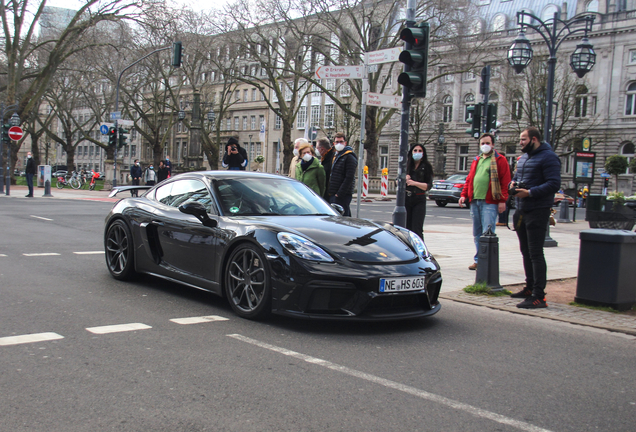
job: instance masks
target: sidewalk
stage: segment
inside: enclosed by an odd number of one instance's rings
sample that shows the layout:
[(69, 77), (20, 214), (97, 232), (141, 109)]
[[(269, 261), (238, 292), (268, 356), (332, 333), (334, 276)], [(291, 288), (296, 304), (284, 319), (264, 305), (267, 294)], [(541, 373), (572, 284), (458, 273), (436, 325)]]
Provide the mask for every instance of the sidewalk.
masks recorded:
[[(550, 292), (546, 295), (549, 307), (544, 309), (527, 310), (516, 308), (517, 300), (506, 297), (496, 297), (466, 294), (462, 289), (475, 282), (476, 272), (467, 269), (472, 262), (475, 251), (471, 224), (455, 225), (451, 224), (431, 225), (424, 224), (424, 237), (428, 248), (441, 266), (443, 278), (442, 291), (440, 295), (442, 299), (486, 307), (519, 314), (544, 318), (618, 332), (636, 336), (636, 316), (593, 310), (550, 302)], [(550, 234), (551, 238), (558, 242), (558, 246), (544, 249), (548, 270), (548, 279), (553, 280), (577, 277), (579, 256), (579, 231), (590, 229), (588, 223), (582, 219), (572, 223), (557, 223), (556, 227), (551, 227)], [(505, 227), (496, 227), (496, 233), (499, 239), (499, 282), (503, 286), (525, 283), (525, 276), (516, 234)], [(109, 191), (97, 191), (65, 189), (55, 189), (51, 190), (52, 198), (41, 198), (45, 191), (41, 188), (35, 188), (34, 192), (35, 198), (24, 198), (27, 191), (26, 186), (11, 186), (11, 196), (20, 199), (72, 199), (115, 202), (120, 198), (108, 198)], [(370, 194), (369, 200), (381, 200), (380, 194)], [(388, 200), (395, 202), (395, 196), (389, 196)], [(354, 195), (352, 206), (356, 203)], [(429, 215), (427, 220), (435, 216)], [(0, 194), (0, 198), (7, 196)]]

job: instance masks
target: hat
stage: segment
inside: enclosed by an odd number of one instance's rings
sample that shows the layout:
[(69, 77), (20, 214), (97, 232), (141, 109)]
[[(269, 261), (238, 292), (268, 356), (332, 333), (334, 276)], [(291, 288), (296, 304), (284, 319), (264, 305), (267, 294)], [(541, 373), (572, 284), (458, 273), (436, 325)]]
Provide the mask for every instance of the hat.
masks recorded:
[(239, 145), (239, 144), (238, 140), (234, 137), (230, 137), (227, 144), (230, 145)]

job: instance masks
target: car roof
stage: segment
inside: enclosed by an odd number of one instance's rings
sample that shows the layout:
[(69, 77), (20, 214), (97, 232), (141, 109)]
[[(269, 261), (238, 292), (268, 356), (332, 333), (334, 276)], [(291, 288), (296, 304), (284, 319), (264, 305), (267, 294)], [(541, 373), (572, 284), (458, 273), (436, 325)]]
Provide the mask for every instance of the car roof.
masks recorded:
[(264, 179), (268, 178), (281, 180), (282, 179), (291, 181), (292, 179), (288, 177), (279, 175), (259, 172), (255, 172), (236, 170), (211, 170), (207, 171), (199, 171), (180, 174), (178, 178), (195, 177), (199, 177), (197, 178), (205, 177), (210, 180), (231, 179), (245, 179), (250, 178), (259, 179)]

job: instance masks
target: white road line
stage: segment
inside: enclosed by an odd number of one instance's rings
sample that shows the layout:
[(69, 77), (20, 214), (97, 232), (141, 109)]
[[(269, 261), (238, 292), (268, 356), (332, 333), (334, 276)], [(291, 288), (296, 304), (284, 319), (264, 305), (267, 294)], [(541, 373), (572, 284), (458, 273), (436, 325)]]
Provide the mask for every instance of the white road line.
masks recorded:
[(442, 216), (438, 216), (436, 217), (447, 219), (453, 219), (452, 217)]
[(64, 337), (56, 333), (50, 332), (41, 333), (24, 335), (16, 336), (4, 337), (0, 338), (0, 346), (4, 346), (39, 342), (50, 341), (54, 340), (63, 339)]
[(517, 420), (444, 397), (393, 381), (369, 374), (324, 360), (306, 355), (269, 344), (238, 334), (229, 334), (228, 336), (241, 341), (313, 364), (351, 376), (393, 389), (427, 400), (447, 406), (486, 419), (514, 427), (521, 430), (531, 432), (550, 432), (549, 430), (541, 428), (525, 422)]
[(130, 323), (128, 324), (112, 325), (86, 328), (86, 330), (92, 333), (97, 334), (106, 334), (110, 333), (132, 331), (138, 330), (149, 329), (153, 327), (140, 323)]
[(465, 220), (469, 221), (473, 219), (467, 218), (455, 218), (458, 220)]
[(175, 323), (184, 325), (193, 324), (204, 323), (218, 321), (226, 321), (230, 319), (220, 316), (212, 315), (210, 316), (190, 317), (184, 318), (180, 318), (170, 319), (170, 321)]
[(48, 221), (53, 221), (53, 219), (42, 217), (34, 215), (30, 215), (30, 217), (36, 218)]
[(5, 254), (0, 254), (0, 257), (7, 257), (7, 255)]
[(102, 250), (103, 251), (85, 251), (73, 252), (74, 254), (81, 255), (101, 254), (102, 254), (106, 253)]
[(23, 253), (23, 255), (28, 257), (47, 256), (58, 256), (61, 254), (57, 253)]

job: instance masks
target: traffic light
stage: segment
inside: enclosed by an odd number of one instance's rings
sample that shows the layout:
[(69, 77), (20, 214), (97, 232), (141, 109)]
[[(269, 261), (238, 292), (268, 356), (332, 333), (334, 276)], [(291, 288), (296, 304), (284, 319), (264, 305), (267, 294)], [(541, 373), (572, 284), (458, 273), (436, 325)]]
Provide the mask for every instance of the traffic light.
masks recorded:
[(405, 64), (405, 71), (398, 76), (398, 83), (409, 89), (412, 97), (426, 97), (426, 91), (428, 55), (429, 35), (430, 28), (428, 22), (422, 22), (416, 27), (403, 29), (400, 34), (400, 38), (410, 45), (411, 49), (402, 51), (399, 56), (399, 61)]
[(178, 41), (173, 43), (173, 47), (172, 64), (173, 67), (180, 67), (181, 65), (182, 53), (182, 42)]
[(6, 124), (2, 124), (2, 141), (5, 143), (9, 143), (10, 140), (9, 139), (8, 131), (10, 127), (10, 125)]
[(604, 180), (604, 188), (609, 188), (609, 177), (606, 177), (602, 180)]
[(481, 128), (482, 108), (484, 104), (480, 103), (475, 105), (467, 107), (467, 117), (466, 122), (472, 125), (466, 129), (466, 133), (470, 134), (474, 139), (479, 139), (481, 132)]
[(108, 133), (108, 145), (111, 147), (115, 147), (117, 144), (117, 132), (115, 128), (116, 127), (110, 127)]
[(119, 139), (118, 148), (122, 148), (126, 146), (127, 144), (127, 137), (125, 134), (129, 133), (129, 131), (124, 129), (120, 127), (119, 130)]
[(499, 129), (497, 127), (497, 105), (495, 104), (488, 104), (488, 109), (486, 123), (486, 131), (488, 132)]

